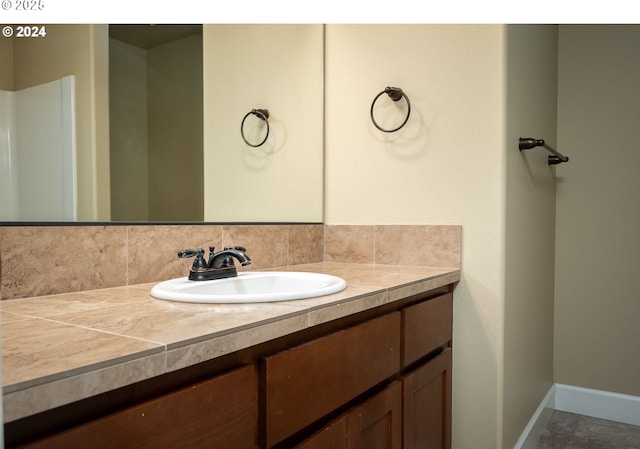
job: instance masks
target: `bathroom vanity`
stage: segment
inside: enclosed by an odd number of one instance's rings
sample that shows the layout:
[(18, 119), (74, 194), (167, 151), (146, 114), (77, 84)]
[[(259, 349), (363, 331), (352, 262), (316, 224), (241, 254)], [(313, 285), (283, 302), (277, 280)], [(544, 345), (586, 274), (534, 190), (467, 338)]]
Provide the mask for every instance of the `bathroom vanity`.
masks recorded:
[[(90, 292), (6, 301), (2, 310), (19, 321), (9, 325), (3, 343), (5, 372), (17, 366), (20, 357), (38, 352), (32, 345), (56, 347), (58, 343), (42, 340), (51, 321), (71, 329), (77, 327), (134, 338), (148, 344), (129, 353), (78, 364), (54, 358), (38, 374), (10, 375), (4, 386), (6, 447), (45, 448), (102, 447), (125, 448), (322, 448), (451, 448), (451, 375), (453, 290), (460, 277), (459, 269), (323, 263), (295, 266), (290, 269), (327, 273), (345, 278), (348, 288), (340, 293), (310, 299), (258, 305), (194, 305), (155, 300), (148, 295), (149, 285), (101, 290), (99, 297)], [(40, 343), (30, 343), (11, 332), (27, 322), (35, 329), (41, 326)], [(84, 311), (49, 313), (53, 300), (79, 304)], [(147, 314), (146, 322), (135, 321), (135, 317)], [(179, 338), (174, 332), (180, 327), (185, 333)]]

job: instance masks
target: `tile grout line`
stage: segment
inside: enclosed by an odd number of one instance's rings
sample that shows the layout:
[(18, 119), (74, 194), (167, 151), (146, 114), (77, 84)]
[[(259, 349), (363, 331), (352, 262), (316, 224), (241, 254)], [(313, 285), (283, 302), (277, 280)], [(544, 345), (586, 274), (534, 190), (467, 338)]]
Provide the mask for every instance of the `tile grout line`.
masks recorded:
[(125, 269), (125, 285), (129, 286), (130, 284), (130, 277), (129, 273), (130, 261), (130, 241), (129, 243), (130, 235), (130, 226), (126, 226), (125, 243), (125, 252), (126, 256)]
[(373, 246), (372, 250), (373, 252), (372, 256), (373, 264), (375, 265), (377, 264), (376, 255), (377, 235), (377, 225), (373, 225)]
[(72, 323), (55, 319), (55, 317), (35, 317), (39, 319), (46, 321), (64, 325), (92, 331), (96, 332), (135, 340), (156, 345), (163, 348), (164, 352), (167, 350), (168, 344), (159, 341), (151, 340), (129, 335), (127, 335), (103, 329), (99, 329), (94, 327)]
[(291, 246), (291, 225), (287, 225), (286, 229), (287, 235), (287, 265), (291, 265), (291, 256), (290, 252)]

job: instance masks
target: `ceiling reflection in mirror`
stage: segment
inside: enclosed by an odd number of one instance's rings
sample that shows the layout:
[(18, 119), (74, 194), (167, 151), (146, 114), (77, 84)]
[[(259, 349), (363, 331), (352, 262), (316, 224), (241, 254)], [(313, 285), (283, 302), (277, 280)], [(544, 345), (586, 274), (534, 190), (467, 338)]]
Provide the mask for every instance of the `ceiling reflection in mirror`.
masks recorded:
[[(0, 39), (0, 157), (0, 222), (92, 221), (137, 222), (321, 222), (323, 182), (323, 25), (48, 25), (45, 39)], [(247, 112), (257, 109), (269, 110), (268, 133), (263, 146), (252, 147), (243, 140), (240, 125)], [(244, 131), (251, 139), (264, 137), (264, 122), (248, 119)], [(61, 104), (48, 104), (47, 97), (64, 98)], [(51, 84), (55, 86), (43, 99), (39, 92)]]

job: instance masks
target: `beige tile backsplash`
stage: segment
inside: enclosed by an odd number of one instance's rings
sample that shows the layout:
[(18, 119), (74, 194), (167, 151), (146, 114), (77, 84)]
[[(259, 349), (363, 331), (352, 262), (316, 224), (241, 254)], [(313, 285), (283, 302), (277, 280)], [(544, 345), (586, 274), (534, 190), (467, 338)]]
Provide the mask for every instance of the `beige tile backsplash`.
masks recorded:
[(1, 283), (0, 295), (5, 299), (29, 296), (39, 296), (62, 292), (87, 290), (95, 288), (120, 286), (127, 284), (127, 228), (120, 226), (52, 226), (48, 227), (26, 226), (0, 227), (0, 269)]
[(374, 263), (375, 227), (367, 225), (329, 225), (325, 227), (325, 257), (328, 262), (337, 262), (360, 263), (370, 264)]
[(460, 267), (461, 262), (460, 243), (460, 226), (454, 225), (424, 226), (418, 225), (379, 225), (375, 227), (374, 236), (375, 240), (374, 263), (379, 264)]
[(205, 225), (98, 225), (46, 226), (0, 226), (0, 299), (8, 299), (139, 284), (158, 281), (187, 275), (192, 259), (179, 259), (176, 254), (179, 249), (214, 246), (218, 250), (225, 246), (244, 245), (253, 262), (251, 266), (243, 269), (266, 269), (321, 261), (378, 264), (460, 267), (461, 225), (323, 225), (319, 224), (227, 225)]
[(194, 259), (181, 259), (177, 257), (177, 252), (182, 249), (191, 248), (204, 248), (207, 255), (209, 246), (213, 245), (222, 250), (223, 226), (219, 225), (158, 225), (152, 226), (142, 225), (140, 226), (127, 226), (128, 238), (128, 244), (127, 285), (152, 282), (183, 276), (187, 274)]
[(326, 225), (325, 230), (325, 253), (326, 261), (335, 262), (368, 263), (381, 264), (450, 267), (460, 267), (461, 261), (461, 226), (457, 225)]

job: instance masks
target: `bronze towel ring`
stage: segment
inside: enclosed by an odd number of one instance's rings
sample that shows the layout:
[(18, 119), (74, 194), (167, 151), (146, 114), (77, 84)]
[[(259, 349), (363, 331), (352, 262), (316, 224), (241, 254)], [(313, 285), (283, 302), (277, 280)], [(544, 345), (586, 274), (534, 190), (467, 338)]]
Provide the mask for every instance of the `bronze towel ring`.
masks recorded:
[[(270, 129), (268, 120), (269, 116), (269, 111), (266, 109), (253, 109), (245, 115), (241, 123), (241, 134), (242, 138), (246, 144), (252, 147), (258, 147), (264, 144), (268, 138)], [(246, 118), (251, 115), (254, 115), (259, 118), (263, 120), (266, 124), (267, 128), (266, 136), (264, 138), (261, 142), (257, 144), (253, 144), (247, 141), (244, 132), (244, 125)]]
[[(411, 110), (411, 106), (408, 98), (401, 88), (393, 87), (387, 87), (375, 97), (372, 103), (370, 111), (371, 119), (374, 125), (381, 131), (389, 133), (397, 131), (403, 127), (407, 122), (409, 118)], [(408, 109), (407, 114), (403, 122), (397, 127), (393, 129), (388, 130), (381, 127), (376, 121), (374, 115), (374, 107), (376, 102), (381, 95), (386, 93), (394, 102), (398, 101), (402, 98), (404, 98), (407, 104)]]

